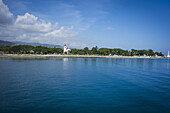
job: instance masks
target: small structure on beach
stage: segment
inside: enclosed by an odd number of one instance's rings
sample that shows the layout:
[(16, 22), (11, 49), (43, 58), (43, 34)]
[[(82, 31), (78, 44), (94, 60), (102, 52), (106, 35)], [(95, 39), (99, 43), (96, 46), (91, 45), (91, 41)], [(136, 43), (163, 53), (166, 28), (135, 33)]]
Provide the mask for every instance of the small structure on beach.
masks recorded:
[(67, 48), (66, 44), (64, 44), (64, 49), (63, 54), (66, 54), (64, 53), (69, 54), (69, 51), (71, 51), (71, 49)]
[(0, 51), (0, 54), (4, 54), (4, 52), (2, 51)]
[(156, 54), (153, 56), (157, 57), (159, 55)]
[(31, 49), (30, 54), (34, 54), (34, 51), (32, 50)]

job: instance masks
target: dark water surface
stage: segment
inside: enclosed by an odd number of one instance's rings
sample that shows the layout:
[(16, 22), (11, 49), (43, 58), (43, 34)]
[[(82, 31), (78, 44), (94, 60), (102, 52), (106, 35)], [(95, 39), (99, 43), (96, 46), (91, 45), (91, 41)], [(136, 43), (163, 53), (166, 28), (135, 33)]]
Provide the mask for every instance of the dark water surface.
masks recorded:
[(0, 58), (0, 113), (170, 113), (170, 59), (118, 59), (96, 58), (60, 58), (38, 59), (14, 59)]

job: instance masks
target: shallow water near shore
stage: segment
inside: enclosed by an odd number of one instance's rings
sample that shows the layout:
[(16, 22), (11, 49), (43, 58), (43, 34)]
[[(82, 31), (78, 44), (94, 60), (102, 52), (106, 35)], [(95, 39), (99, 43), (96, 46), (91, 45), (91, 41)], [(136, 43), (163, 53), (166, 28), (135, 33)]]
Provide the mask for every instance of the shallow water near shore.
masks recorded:
[(28, 58), (0, 58), (0, 113), (70, 113), (143, 113), (170, 113), (170, 59), (121, 59), (117, 58), (113, 59), (109, 58)]

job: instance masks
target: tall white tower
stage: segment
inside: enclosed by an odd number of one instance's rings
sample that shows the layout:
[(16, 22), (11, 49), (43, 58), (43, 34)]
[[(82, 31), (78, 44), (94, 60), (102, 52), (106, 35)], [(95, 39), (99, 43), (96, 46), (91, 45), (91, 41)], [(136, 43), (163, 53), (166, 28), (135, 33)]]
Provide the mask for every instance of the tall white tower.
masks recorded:
[(67, 47), (65, 43), (64, 46), (64, 52), (63, 50), (64, 54), (67, 50)]
[(64, 49), (63, 54), (67, 53), (68, 55), (69, 51), (72, 51), (68, 48), (67, 47), (65, 43), (64, 45)]

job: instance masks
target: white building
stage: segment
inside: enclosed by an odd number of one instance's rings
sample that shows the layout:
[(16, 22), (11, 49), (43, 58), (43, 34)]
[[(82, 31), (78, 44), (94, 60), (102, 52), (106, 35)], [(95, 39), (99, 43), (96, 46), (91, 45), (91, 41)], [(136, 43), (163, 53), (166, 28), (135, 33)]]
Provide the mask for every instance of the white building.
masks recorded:
[(63, 54), (68, 53), (66, 54), (70, 53), (68, 52), (72, 50), (68, 48), (67, 47), (65, 43), (64, 45), (64, 49)]

